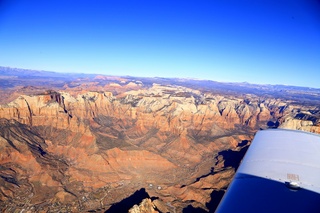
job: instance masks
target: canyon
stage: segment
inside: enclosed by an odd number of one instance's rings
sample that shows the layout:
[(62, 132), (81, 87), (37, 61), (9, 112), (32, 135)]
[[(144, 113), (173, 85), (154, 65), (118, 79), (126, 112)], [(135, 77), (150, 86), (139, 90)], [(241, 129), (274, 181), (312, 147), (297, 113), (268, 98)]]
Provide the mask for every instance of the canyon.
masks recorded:
[(0, 208), (5, 212), (187, 212), (213, 212), (230, 182), (244, 154), (257, 131), (270, 128), (283, 128), (320, 133), (320, 89), (279, 86), (227, 83), (186, 79), (147, 78), (76, 74), (62, 74), (0, 67), (0, 151)]

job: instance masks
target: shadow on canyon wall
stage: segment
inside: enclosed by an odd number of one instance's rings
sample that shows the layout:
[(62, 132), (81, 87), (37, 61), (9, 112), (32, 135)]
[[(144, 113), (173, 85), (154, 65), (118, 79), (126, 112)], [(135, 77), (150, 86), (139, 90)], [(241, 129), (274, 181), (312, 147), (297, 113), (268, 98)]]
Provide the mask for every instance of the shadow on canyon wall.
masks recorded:
[(270, 128), (274, 129), (278, 128), (280, 124), (279, 121), (274, 122), (272, 121), (268, 121), (267, 124), (268, 128)]
[[(225, 190), (214, 190), (211, 194), (211, 198), (210, 202), (206, 204), (206, 206), (209, 210), (210, 213), (215, 211), (219, 204), (225, 192)], [(183, 208), (183, 213), (207, 213), (207, 211), (201, 208), (196, 208), (191, 205), (188, 205), (184, 210)]]
[(150, 197), (146, 191), (145, 188), (141, 188), (141, 189), (136, 191), (135, 193), (119, 202), (111, 206), (111, 208), (104, 212), (107, 213), (127, 213), (129, 209), (133, 207), (135, 204), (139, 204), (141, 203), (143, 199), (147, 198), (151, 198)]
[[(218, 155), (222, 155), (224, 160), (224, 167), (226, 168), (231, 167), (235, 169), (235, 171), (237, 170), (245, 154), (249, 147), (249, 145), (248, 147), (249, 141), (247, 140), (243, 140), (238, 146), (242, 148), (238, 151), (230, 150), (226, 150), (218, 153)], [(215, 211), (219, 204), (224, 194), (226, 189), (221, 189), (223, 190), (214, 190), (211, 194), (211, 198), (210, 202), (206, 203), (206, 206), (209, 210), (209, 212), (215, 212)], [(201, 208), (196, 208), (191, 205), (188, 205), (183, 211), (183, 213), (201, 213), (208, 212)], [(212, 169), (211, 173), (213, 174), (214, 172)]]
[[(240, 163), (249, 147), (250, 146), (243, 146), (240, 151), (228, 150), (226, 150), (219, 152), (219, 155), (222, 155), (225, 162), (224, 163), (224, 168), (231, 167), (235, 169), (235, 172), (238, 168), (240, 164)], [(245, 143), (244, 141), (241, 143)]]

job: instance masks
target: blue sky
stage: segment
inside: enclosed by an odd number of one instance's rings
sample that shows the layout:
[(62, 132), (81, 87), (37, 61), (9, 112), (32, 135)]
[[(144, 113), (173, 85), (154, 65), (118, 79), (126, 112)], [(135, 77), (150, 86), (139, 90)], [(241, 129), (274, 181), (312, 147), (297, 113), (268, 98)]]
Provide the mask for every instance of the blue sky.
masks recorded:
[(133, 0), (127, 1), (121, 0), (107, 1), (91, 0), (86, 1), (80, 0), (1, 0), (0, 5), (0, 66), (5, 66), (63, 72), (99, 73), (113, 75), (180, 77), (207, 79), (226, 82), (243, 82), (269, 84), (282, 84), (320, 88), (320, 1), (316, 0), (200, 0), (191, 1), (185, 0)]

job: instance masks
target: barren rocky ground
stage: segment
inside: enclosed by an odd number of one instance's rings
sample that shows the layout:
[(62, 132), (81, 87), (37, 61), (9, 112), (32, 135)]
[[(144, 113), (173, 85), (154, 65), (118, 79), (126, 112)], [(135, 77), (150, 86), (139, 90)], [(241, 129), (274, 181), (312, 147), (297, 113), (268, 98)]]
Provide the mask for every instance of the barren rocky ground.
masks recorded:
[(0, 78), (0, 207), (5, 212), (102, 212), (145, 212), (205, 212), (214, 210), (231, 180), (256, 131), (269, 128), (287, 128), (320, 133), (320, 89), (264, 85), (220, 83), (208, 81), (177, 79), (145, 78), (90, 75), (60, 74), (0, 67)]

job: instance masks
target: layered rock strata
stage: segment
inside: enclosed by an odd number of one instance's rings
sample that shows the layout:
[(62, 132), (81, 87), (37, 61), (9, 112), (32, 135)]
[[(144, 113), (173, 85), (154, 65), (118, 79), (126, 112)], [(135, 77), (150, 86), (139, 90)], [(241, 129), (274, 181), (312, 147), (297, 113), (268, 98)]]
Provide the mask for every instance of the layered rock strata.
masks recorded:
[[(208, 210), (206, 205), (211, 199), (210, 195), (215, 190), (225, 189), (233, 176), (234, 170), (225, 160), (225, 156), (221, 155), (221, 151), (231, 149), (239, 151), (250, 144), (254, 134), (259, 129), (280, 127), (297, 129), (319, 133), (319, 109), (315, 106), (302, 106), (276, 99), (262, 99), (254, 95), (236, 96), (224, 96), (179, 86), (164, 86), (155, 84), (149, 88), (144, 88), (137, 84), (128, 84), (127, 92), (116, 94), (106, 91), (87, 91), (74, 93), (75, 90), (51, 91), (30, 95), (22, 95), (9, 103), (0, 106), (0, 146), (1, 208), (8, 212), (21, 210), (54, 212), (59, 210), (76, 212), (93, 210), (104, 211), (114, 204), (129, 196), (136, 190), (145, 188), (150, 196), (158, 197), (158, 202), (162, 202), (162, 206), (170, 211), (180, 211), (189, 204)], [(147, 209), (150, 203), (147, 199), (143, 205), (134, 207), (136, 209)]]

